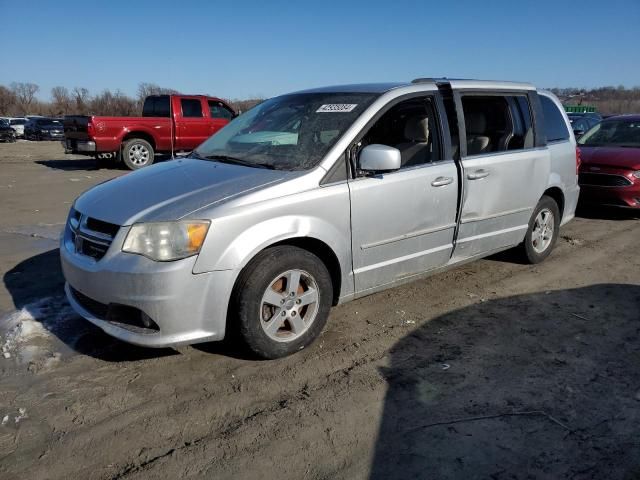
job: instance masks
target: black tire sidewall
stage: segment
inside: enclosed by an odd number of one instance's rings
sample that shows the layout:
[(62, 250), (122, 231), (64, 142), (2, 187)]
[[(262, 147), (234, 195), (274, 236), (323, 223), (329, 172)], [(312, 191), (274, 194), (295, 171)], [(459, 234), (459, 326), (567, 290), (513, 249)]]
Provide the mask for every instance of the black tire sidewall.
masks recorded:
[[(333, 300), (333, 289), (330, 275), (324, 263), (315, 255), (303, 249), (292, 246), (278, 246), (263, 251), (246, 266), (236, 285), (233, 306), (234, 320), (238, 322), (239, 333), (246, 344), (257, 355), (266, 359), (279, 358), (300, 351), (313, 342), (321, 333), (326, 323)], [(285, 271), (295, 269), (306, 271), (314, 278), (319, 290), (319, 305), (315, 320), (309, 329), (298, 338), (290, 342), (278, 342), (268, 337), (260, 324), (260, 304), (264, 292), (274, 278)]]
[[(560, 221), (561, 221), (559, 208), (554, 198), (544, 195), (538, 203), (531, 217), (524, 242), (524, 253), (527, 261), (533, 264), (540, 263), (550, 255), (557, 241), (559, 235)], [(552, 239), (547, 249), (542, 252), (536, 252), (533, 247), (532, 238), (533, 229), (535, 224), (535, 220), (539, 213), (542, 209), (549, 209), (552, 213), (554, 217), (554, 230)]]
[[(147, 141), (143, 139), (135, 138), (126, 141), (123, 145), (121, 151), (121, 157), (122, 161), (127, 168), (131, 170), (135, 170), (146, 167), (153, 164), (155, 152), (151, 144)], [(142, 145), (147, 148), (150, 154), (149, 159), (145, 164), (141, 165), (136, 165), (130, 162), (129, 157), (129, 150), (136, 144)]]

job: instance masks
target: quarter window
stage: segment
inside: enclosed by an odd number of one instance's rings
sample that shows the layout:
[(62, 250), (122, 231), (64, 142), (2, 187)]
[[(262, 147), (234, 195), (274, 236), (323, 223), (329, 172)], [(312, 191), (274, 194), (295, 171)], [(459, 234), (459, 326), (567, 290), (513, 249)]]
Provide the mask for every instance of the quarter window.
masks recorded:
[(198, 99), (181, 99), (181, 104), (183, 117), (193, 117), (202, 118), (202, 110), (201, 101)]
[(548, 142), (561, 141), (568, 140), (570, 137), (564, 118), (562, 114), (552, 99), (543, 95), (539, 95), (540, 99), (544, 118), (544, 128)]

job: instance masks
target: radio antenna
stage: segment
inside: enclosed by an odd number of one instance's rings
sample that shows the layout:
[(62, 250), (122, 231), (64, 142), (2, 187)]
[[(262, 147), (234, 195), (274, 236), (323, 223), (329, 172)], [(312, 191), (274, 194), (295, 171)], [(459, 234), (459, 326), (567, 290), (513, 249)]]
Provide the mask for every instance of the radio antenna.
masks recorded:
[(173, 104), (173, 95), (169, 93), (170, 119), (170, 131), (171, 159), (175, 159), (174, 154), (174, 127)]

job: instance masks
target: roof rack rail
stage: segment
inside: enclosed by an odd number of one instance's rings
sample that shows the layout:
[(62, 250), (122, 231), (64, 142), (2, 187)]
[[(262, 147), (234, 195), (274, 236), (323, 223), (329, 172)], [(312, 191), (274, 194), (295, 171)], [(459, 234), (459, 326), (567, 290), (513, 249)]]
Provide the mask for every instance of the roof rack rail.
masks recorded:
[(412, 84), (427, 83), (434, 83), (439, 80), (443, 80), (441, 79), (439, 79), (427, 77), (422, 77), (424, 78), (417, 78), (412, 80), (411, 82)]

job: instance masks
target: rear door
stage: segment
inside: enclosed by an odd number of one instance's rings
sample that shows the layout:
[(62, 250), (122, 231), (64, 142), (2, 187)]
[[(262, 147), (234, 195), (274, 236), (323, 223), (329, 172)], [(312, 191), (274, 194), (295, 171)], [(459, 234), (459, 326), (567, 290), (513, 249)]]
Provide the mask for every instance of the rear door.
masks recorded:
[(454, 260), (460, 260), (518, 244), (524, 239), (530, 217), (547, 184), (550, 168), (550, 156), (543, 136), (536, 136), (536, 109), (531, 107), (538, 101), (536, 91), (512, 91), (470, 90), (453, 88), (459, 119), (461, 161), (463, 172), (463, 197)]
[[(353, 267), (356, 293), (363, 294), (397, 281), (446, 264), (452, 252), (455, 227), (458, 189), (458, 174), (450, 152), (446, 122), (442, 121), (444, 113), (437, 92), (412, 97), (390, 106), (361, 136), (351, 150), (351, 157), (357, 162), (358, 152), (368, 144), (381, 144), (399, 148), (402, 156), (402, 167), (397, 171), (367, 175), (356, 170), (355, 175), (349, 182), (351, 202)], [(424, 117), (428, 126), (421, 135), (415, 128)]]
[(192, 150), (199, 145), (210, 136), (210, 120), (205, 114), (202, 98), (196, 97), (179, 97), (179, 104), (181, 115), (176, 121), (176, 133), (175, 146), (176, 150)]

